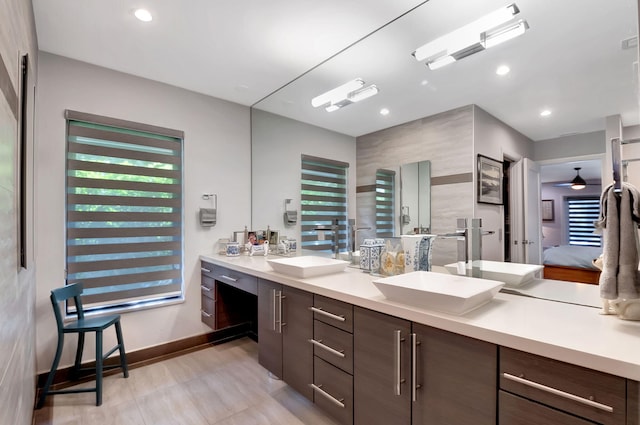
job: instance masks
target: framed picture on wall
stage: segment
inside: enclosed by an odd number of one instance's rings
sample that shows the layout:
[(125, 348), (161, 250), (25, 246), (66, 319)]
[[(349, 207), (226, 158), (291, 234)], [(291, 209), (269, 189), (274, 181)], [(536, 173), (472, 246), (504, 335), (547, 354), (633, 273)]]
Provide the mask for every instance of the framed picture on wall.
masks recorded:
[(542, 221), (546, 222), (550, 222), (554, 221), (554, 200), (542, 200), (541, 203), (541, 209)]
[(501, 205), (503, 204), (503, 163), (496, 160), (479, 154), (477, 158), (477, 166), (478, 202), (483, 203)]

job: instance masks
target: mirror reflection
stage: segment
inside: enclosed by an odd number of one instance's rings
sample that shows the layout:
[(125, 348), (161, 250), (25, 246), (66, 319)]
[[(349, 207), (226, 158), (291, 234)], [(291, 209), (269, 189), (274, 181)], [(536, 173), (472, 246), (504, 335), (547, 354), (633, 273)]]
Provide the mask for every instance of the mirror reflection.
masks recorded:
[(431, 200), (430, 189), (430, 161), (420, 161), (404, 164), (400, 168), (401, 182), (400, 229), (400, 233), (405, 235), (416, 234), (426, 234), (430, 232), (430, 204)]
[[(253, 225), (275, 228), (282, 216), (282, 198), (300, 199), (293, 182), (299, 182), (299, 153), (349, 162), (349, 218), (355, 218), (358, 226), (373, 228), (361, 237), (374, 237), (376, 226), (375, 204), (376, 171), (381, 169), (396, 170), (403, 164), (428, 160), (431, 168), (430, 217), (428, 221), (431, 233), (448, 233), (455, 229), (456, 217), (482, 218), (484, 230), (496, 232), (482, 239), (482, 259), (499, 261), (542, 262), (543, 233), (540, 212), (540, 165), (592, 159), (599, 161), (604, 186), (611, 175), (610, 150), (607, 141), (614, 137), (633, 137), (638, 133), (637, 8), (636, 0), (610, 2), (567, 0), (552, 3), (529, 0), (516, 1), (519, 12), (510, 22), (526, 19), (528, 28), (523, 34), (494, 47), (479, 49), (468, 55), (460, 53), (449, 64), (438, 69), (428, 66), (429, 58), (419, 61), (411, 54), (422, 45), (446, 35), (506, 5), (504, 1), (430, 0), (315, 68), (255, 105), (253, 118), (260, 115), (262, 128), (268, 127), (273, 144), (266, 144), (258, 128), (254, 127), (253, 186)], [(506, 196), (503, 206), (478, 203), (476, 159), (480, 154), (504, 163)], [(343, 102), (329, 113), (327, 103), (315, 108), (311, 99), (358, 78), (363, 82), (354, 92), (363, 100)], [(437, 240), (432, 263), (443, 266), (456, 260), (455, 241)], [(400, 226), (405, 200), (396, 199), (397, 234), (418, 226)], [(265, 157), (278, 166), (274, 177), (261, 171)], [(576, 171), (569, 165), (561, 181), (572, 181)], [(419, 210), (409, 206), (409, 218), (419, 217)], [(361, 93), (356, 91), (373, 85), (377, 90)], [(273, 122), (265, 126), (267, 115)]]

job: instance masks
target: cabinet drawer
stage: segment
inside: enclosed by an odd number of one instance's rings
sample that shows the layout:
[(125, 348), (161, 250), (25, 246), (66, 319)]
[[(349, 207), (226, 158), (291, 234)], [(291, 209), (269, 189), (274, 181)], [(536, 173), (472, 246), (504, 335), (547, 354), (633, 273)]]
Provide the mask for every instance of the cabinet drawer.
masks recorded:
[(217, 266), (213, 266), (213, 278), (218, 281), (252, 294), (257, 295), (258, 292), (257, 287), (258, 282), (256, 277), (239, 272), (223, 267)]
[(313, 309), (314, 313), (314, 319), (331, 325), (351, 333), (353, 332), (353, 306), (347, 303), (322, 296), (318, 295), (314, 295), (314, 305)]
[(341, 424), (353, 424), (353, 377), (345, 372), (316, 357), (314, 360), (314, 401), (316, 405), (333, 417)]
[(512, 349), (500, 347), (500, 388), (510, 392), (603, 424), (625, 424), (626, 394), (626, 382), (623, 378)]
[(314, 346), (314, 355), (353, 375), (353, 335), (340, 329), (336, 328), (314, 319), (314, 338), (310, 341)]
[(201, 321), (210, 327), (215, 330), (216, 326), (215, 302), (213, 298), (210, 298), (202, 294), (201, 299)]
[(503, 391), (499, 391), (499, 425), (588, 425), (594, 423), (559, 411), (540, 404), (509, 393)]
[(214, 279), (204, 275), (202, 275), (201, 278), (201, 294), (204, 296), (215, 300), (215, 281)]
[(213, 278), (214, 278), (214, 268), (217, 267), (210, 263), (203, 261), (201, 261), (201, 272), (202, 276), (207, 276)]

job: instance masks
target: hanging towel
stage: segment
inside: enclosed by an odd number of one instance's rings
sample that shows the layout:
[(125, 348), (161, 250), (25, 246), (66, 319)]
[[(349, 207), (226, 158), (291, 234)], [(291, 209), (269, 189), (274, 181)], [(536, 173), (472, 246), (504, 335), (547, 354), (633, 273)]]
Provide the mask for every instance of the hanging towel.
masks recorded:
[(599, 220), (594, 223), (597, 229), (600, 229), (603, 236), (603, 267), (599, 282), (601, 299), (612, 300), (621, 298), (630, 299), (640, 298), (640, 275), (638, 268), (640, 246), (638, 238), (637, 228), (640, 221), (640, 193), (632, 184), (622, 183), (622, 187), (619, 193), (611, 185), (603, 191), (601, 199), (601, 210)]

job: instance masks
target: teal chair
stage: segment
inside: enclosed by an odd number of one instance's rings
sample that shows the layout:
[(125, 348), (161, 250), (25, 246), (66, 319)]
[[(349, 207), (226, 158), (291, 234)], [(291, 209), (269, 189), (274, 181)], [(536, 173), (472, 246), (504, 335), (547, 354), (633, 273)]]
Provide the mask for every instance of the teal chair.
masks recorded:
[[(120, 322), (120, 315), (113, 315), (85, 318), (81, 298), (83, 288), (81, 283), (76, 283), (52, 290), (50, 298), (52, 303), (57, 325), (58, 337), (57, 347), (54, 359), (44, 387), (38, 401), (37, 408), (41, 408), (44, 404), (47, 395), (52, 394), (91, 392), (96, 392), (96, 406), (100, 406), (102, 402), (102, 387), (103, 369), (121, 367), (125, 378), (129, 376)], [(96, 348), (96, 362), (95, 366), (96, 384), (95, 388), (56, 390), (50, 390), (62, 354), (65, 334), (72, 333), (78, 333), (78, 343), (73, 371), (73, 375), (77, 377), (79, 372), (85, 370), (93, 370), (93, 368), (81, 368), (81, 363), (85, 336), (86, 332), (95, 332)], [(118, 344), (107, 353), (103, 355), (103, 331), (114, 324)], [(72, 298), (74, 299), (78, 319), (65, 323), (59, 304)], [(120, 363), (112, 366), (103, 366), (104, 360), (112, 354), (119, 349)]]

